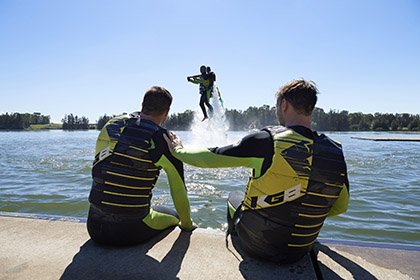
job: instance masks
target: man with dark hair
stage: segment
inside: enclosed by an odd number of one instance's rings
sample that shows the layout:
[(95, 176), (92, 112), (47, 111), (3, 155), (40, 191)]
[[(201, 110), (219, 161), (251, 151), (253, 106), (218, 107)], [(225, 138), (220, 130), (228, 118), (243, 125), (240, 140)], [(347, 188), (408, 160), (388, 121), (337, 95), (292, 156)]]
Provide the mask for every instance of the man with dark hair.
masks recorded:
[(212, 90), (212, 86), (210, 89), (210, 82), (209, 75), (205, 72), (207, 71), (206, 66), (202, 65), (200, 68), (200, 71), (201, 75), (191, 76), (187, 77), (187, 81), (188, 81), (195, 84), (199, 84), (200, 101), (199, 104), (202, 110), (204, 117), (202, 121), (206, 120), (208, 117), (206, 110), (205, 105), (209, 108), (210, 112), (213, 112), (213, 108), (209, 101), (211, 96)]
[(176, 158), (195, 166), (211, 168), (222, 167), (234, 167), (245, 166), (253, 169), (245, 191), (234, 191), (228, 195), (228, 233), (236, 232), (245, 251), (251, 256), (285, 264), (296, 262), (311, 250), (326, 218), (346, 212), (349, 198), (349, 185), (346, 165), (340, 143), (329, 138), (323, 134), (319, 134), (311, 129), (311, 114), (317, 100), (318, 90), (313, 82), (301, 79), (292, 81), (280, 88), (277, 94), (276, 112), (280, 126), (268, 127), (246, 136), (237, 144), (198, 150), (190, 150), (183, 148), (180, 139), (172, 133), (172, 141), (166, 138), (170, 149)]
[[(164, 87), (153, 87), (145, 93), (142, 105), (142, 111), (113, 118), (102, 129), (97, 140), (95, 158), (92, 171), (93, 182), (89, 198), (90, 206), (87, 223), (88, 233), (96, 243), (111, 245), (132, 245), (147, 241), (164, 230), (179, 225), (183, 230), (192, 231), (195, 227), (190, 217), (190, 207), (184, 182), (183, 163), (172, 156), (163, 137), (168, 132), (161, 127), (167, 116), (172, 102), (172, 95)], [(152, 192), (162, 167), (168, 176), (172, 197), (176, 211), (162, 206), (151, 206)]]
[(148, 90), (145, 94), (143, 99), (142, 108), (142, 113), (146, 115), (158, 116), (164, 113), (169, 109), (173, 99), (170, 93), (164, 88), (155, 86)]

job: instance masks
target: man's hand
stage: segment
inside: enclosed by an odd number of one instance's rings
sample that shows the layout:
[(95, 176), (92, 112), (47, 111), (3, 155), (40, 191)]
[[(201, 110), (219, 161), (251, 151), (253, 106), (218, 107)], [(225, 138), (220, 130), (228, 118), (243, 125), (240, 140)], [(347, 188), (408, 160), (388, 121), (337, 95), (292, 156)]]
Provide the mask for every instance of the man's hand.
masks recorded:
[(183, 147), (181, 139), (175, 134), (171, 131), (170, 132), (170, 138), (165, 134), (163, 134), (163, 136), (168, 145), (169, 151), (172, 153), (175, 148), (180, 147), (182, 148)]

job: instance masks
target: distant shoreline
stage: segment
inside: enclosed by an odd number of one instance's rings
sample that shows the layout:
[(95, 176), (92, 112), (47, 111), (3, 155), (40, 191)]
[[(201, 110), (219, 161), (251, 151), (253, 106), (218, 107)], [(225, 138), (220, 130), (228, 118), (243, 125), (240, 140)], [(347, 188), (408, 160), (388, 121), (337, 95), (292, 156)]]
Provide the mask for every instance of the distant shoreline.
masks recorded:
[[(53, 124), (35, 125), (30, 125), (30, 127), (23, 129), (0, 129), (0, 132), (17, 131), (36, 131), (55, 130), (76, 131), (99, 130), (96, 128), (96, 124), (91, 126), (87, 129), (63, 129), (61, 124), (57, 124), (51, 123)], [(385, 131), (387, 130), (368, 130), (364, 131), (346, 130), (334, 131), (336, 130), (327, 130), (325, 131), (315, 130), (320, 133), (337, 132), (352, 132), (356, 133), (365, 132), (374, 132), (393, 133), (404, 134), (408, 135), (413, 134), (420, 134), (420, 131), (399, 130), (395, 131), (391, 130)], [(227, 130), (234, 132), (244, 132), (253, 133), (246, 130)], [(175, 129), (165, 128), (173, 131), (190, 131), (192, 130)], [(367, 140), (374, 140), (372, 139), (362, 139), (362, 137), (358, 139)], [(418, 141), (420, 140), (415, 140)]]
[[(28, 128), (22, 129), (0, 129), (0, 133), (2, 131), (28, 131), (51, 130), (62, 130), (70, 131), (93, 130), (97, 130), (97, 124), (89, 124), (89, 128), (87, 129), (63, 129), (63, 124), (59, 123), (52, 123), (48, 124), (31, 124)], [(408, 134), (416, 134), (420, 133), (419, 131), (401, 130), (366, 130), (362, 131), (354, 130), (342, 130), (338, 131), (332, 130), (325, 130), (325, 132), (356, 132), (354, 133), (361, 132), (394, 132)], [(180, 131), (191, 131), (190, 129), (186, 130), (180, 129), (173, 129), (165, 127), (169, 130)], [(247, 131), (246, 129), (244, 130), (228, 130), (231, 131)]]
[(63, 129), (62, 126), (64, 125), (55, 123), (51, 123), (49, 124), (31, 124), (28, 128), (20, 129), (6, 128), (8, 129), (0, 129), (0, 131), (29, 131), (48, 130), (87, 130), (96, 129), (96, 124), (92, 124), (88, 129)]
[(98, 125), (94, 124), (89, 124), (89, 128), (87, 129), (63, 129), (63, 124), (51, 123), (49, 124), (43, 124), (31, 125), (27, 128), (22, 130), (28, 131), (41, 130), (87, 130), (96, 129)]
[(43, 130), (58, 129), (62, 129), (62, 124), (59, 124), (51, 123), (49, 124), (38, 124), (34, 125), (32, 124), (27, 128), (23, 130)]

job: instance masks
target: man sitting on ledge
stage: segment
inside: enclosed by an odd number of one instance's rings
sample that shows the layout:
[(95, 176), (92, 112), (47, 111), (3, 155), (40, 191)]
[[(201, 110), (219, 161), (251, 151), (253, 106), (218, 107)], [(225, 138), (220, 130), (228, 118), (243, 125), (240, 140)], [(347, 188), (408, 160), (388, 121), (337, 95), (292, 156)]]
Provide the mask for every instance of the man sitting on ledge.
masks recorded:
[(180, 140), (175, 134), (171, 133), (172, 139), (166, 139), (169, 147), (175, 157), (186, 163), (196, 166), (210, 168), (243, 166), (252, 168), (252, 173), (247, 185), (245, 193), (241, 191), (233, 191), (228, 198), (228, 231), (237, 233), (244, 249), (251, 256), (285, 264), (296, 262), (311, 250), (326, 218), (346, 212), (349, 198), (349, 185), (346, 165), (340, 143), (311, 130), (311, 114), (316, 104), (318, 90), (313, 82), (304, 80), (295, 80), (280, 88), (277, 95), (276, 113), (280, 126), (268, 127), (244, 137), (239, 143), (222, 147), (194, 150), (184, 148)]
[[(183, 164), (172, 156), (163, 137), (168, 132), (161, 127), (167, 116), (172, 102), (172, 95), (163, 87), (153, 87), (145, 93), (142, 105), (142, 111), (117, 117), (109, 121), (100, 132), (96, 145), (96, 151), (92, 172), (93, 182), (89, 198), (90, 206), (87, 223), (88, 232), (92, 239), (98, 243), (112, 245), (132, 245), (147, 241), (166, 229), (178, 225), (184, 230), (190, 231), (196, 228), (190, 217), (190, 206), (184, 181)], [(151, 207), (152, 190), (158, 178), (161, 167), (165, 170), (168, 177), (172, 197), (176, 211), (162, 206)]]

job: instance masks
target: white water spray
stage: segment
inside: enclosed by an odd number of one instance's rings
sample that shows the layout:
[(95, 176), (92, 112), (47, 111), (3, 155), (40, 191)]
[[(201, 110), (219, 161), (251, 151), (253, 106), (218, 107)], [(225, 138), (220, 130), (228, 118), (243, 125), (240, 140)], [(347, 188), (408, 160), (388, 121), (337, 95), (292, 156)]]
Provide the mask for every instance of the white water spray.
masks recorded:
[(209, 117), (206, 121), (201, 121), (203, 117), (202, 111), (200, 107), (195, 111), (194, 116), (193, 122), (191, 126), (192, 135), (189, 139), (185, 139), (185, 145), (191, 147), (197, 148), (208, 147), (223, 146), (229, 144), (228, 136), (227, 132), (229, 128), (225, 116), (225, 110), (222, 103), (221, 98), (219, 94), (218, 88), (214, 84), (213, 90), (213, 94), (210, 99), (210, 103), (214, 109), (212, 114), (206, 106), (206, 109)]

